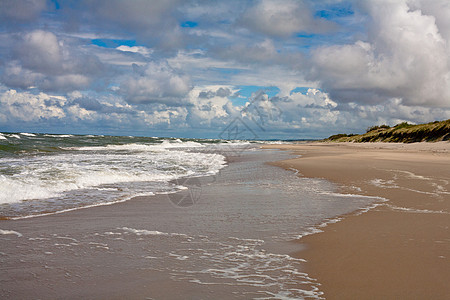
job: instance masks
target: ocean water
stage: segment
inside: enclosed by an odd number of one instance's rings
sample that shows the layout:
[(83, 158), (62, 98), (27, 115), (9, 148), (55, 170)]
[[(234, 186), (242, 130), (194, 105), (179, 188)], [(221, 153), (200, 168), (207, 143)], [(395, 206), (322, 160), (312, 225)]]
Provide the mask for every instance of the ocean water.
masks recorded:
[(188, 176), (202, 176), (215, 174), (226, 165), (225, 156), (218, 152), (246, 146), (247, 142), (229, 142), (217, 140), (169, 139), (155, 138), (79, 135), (61, 135), (20, 133), (16, 134), (0, 133), (0, 216), (6, 218), (18, 218), (91, 206), (109, 204), (127, 200), (135, 196), (150, 195), (161, 193), (172, 193), (184, 188), (173, 181)]
[[(342, 214), (370, 208), (378, 198), (338, 193), (335, 185), (324, 180), (298, 177), (296, 170), (288, 171), (265, 163), (295, 157), (284, 151), (259, 149), (257, 144), (216, 140), (188, 140), (149, 138), (82, 136), (53, 136), (22, 134), (2, 134), (1, 181), (2, 216), (12, 216), (20, 219), (0, 221), (0, 279), (2, 286), (0, 297), (17, 298), (43, 297), (56, 298), (211, 299), (322, 299), (320, 284), (305, 272), (305, 261), (292, 255), (302, 249), (297, 242), (303, 236), (316, 233), (329, 223), (338, 222)], [(90, 206), (102, 206), (95, 209), (78, 209)], [(65, 215), (54, 213), (69, 210)], [(145, 196), (125, 201), (137, 195)], [(29, 217), (49, 213), (40, 217)]]

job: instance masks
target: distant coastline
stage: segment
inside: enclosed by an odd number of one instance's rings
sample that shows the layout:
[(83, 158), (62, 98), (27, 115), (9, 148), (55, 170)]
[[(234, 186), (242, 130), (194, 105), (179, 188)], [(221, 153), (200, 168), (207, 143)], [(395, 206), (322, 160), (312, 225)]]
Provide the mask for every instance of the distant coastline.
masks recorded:
[(373, 126), (368, 128), (365, 134), (339, 134), (333, 135), (323, 141), (334, 142), (355, 142), (359, 143), (364, 142), (387, 142), (404, 143), (427, 142), (450, 141), (450, 119), (442, 121), (438, 121), (422, 124), (415, 125), (404, 122), (391, 127), (387, 125)]

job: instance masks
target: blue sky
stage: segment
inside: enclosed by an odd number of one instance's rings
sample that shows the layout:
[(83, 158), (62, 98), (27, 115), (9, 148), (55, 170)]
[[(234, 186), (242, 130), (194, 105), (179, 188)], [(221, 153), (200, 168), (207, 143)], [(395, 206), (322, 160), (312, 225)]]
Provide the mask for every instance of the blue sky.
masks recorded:
[(419, 123), (450, 118), (450, 4), (444, 0), (313, 1), (309, 0), (197, 1), (105, 0), (88, 1), (4, 0), (0, 2), (0, 131), (23, 132), (75, 133), (213, 138), (221, 136), (233, 123), (247, 128), (248, 138), (275, 139), (321, 138), (340, 132), (362, 132), (369, 126), (377, 124), (394, 124), (405, 121)]

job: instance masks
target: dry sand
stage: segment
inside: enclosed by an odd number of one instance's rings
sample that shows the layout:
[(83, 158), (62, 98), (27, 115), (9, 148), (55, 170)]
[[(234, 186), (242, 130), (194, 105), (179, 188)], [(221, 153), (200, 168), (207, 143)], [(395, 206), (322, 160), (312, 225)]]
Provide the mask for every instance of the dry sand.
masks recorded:
[(299, 242), (306, 245), (306, 250), (296, 255), (308, 260), (308, 273), (322, 284), (321, 288), (326, 299), (450, 299), (450, 142), (445, 142), (432, 143), (400, 144), (372, 143), (368, 144), (334, 143), (319, 143), (264, 146), (264, 147), (291, 150), (302, 157), (275, 163), (278, 166), (297, 169), (301, 176), (323, 178), (338, 184), (342, 193), (349, 193), (383, 197), (389, 200), (366, 213), (360, 214), (355, 213), (344, 216), (343, 221), (327, 226), (322, 233), (302, 238)]

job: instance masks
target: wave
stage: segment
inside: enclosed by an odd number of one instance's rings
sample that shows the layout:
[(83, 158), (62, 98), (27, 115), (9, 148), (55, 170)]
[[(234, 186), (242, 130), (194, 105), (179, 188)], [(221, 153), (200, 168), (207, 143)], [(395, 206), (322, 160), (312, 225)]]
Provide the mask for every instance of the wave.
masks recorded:
[(385, 198), (377, 196), (371, 196), (355, 194), (347, 194), (332, 192), (320, 192), (320, 194), (333, 196), (336, 197), (345, 197), (360, 198), (371, 199), (380, 200), (384, 202), (389, 200)]
[[(123, 147), (111, 147), (115, 149), (128, 149), (125, 153), (110, 152), (106, 153), (67, 153), (50, 156), (34, 157), (27, 159), (4, 159), (0, 166), (5, 170), (9, 168), (14, 170), (14, 176), (0, 175), (0, 203), (8, 203), (19, 202), (23, 200), (40, 199), (62, 196), (62, 192), (96, 187), (104, 185), (134, 182), (167, 182), (184, 176), (216, 174), (225, 164), (225, 158), (218, 154), (193, 153), (181, 151), (163, 151), (155, 152), (147, 150), (149, 146), (127, 145)], [(134, 148), (142, 151), (133, 154)]]
[(20, 133), (21, 135), (29, 137), (35, 137), (36, 135), (37, 134), (29, 133)]
[(68, 150), (91, 151), (143, 151), (141, 152), (148, 151), (163, 151), (167, 149), (180, 148), (193, 148), (206, 147), (199, 143), (190, 141), (186, 142), (177, 142), (173, 143), (165, 139), (161, 144), (141, 144), (137, 143), (112, 145), (100, 146), (74, 147), (67, 147), (64, 149)]
[(448, 212), (441, 210), (438, 211), (425, 209), (417, 209), (404, 207), (400, 207), (392, 205), (385, 205), (389, 208), (396, 211), (400, 211), (409, 213), (426, 214), (450, 214), (450, 212)]
[(145, 236), (149, 235), (166, 236), (172, 237), (175, 236), (179, 236), (188, 238), (189, 236), (185, 235), (187, 234), (175, 233), (167, 233), (153, 230), (137, 229), (125, 227), (121, 227), (123, 228), (117, 228), (126, 232), (131, 233), (132, 233), (139, 236), (143, 235)]
[(206, 147), (202, 144), (197, 142), (192, 141), (188, 141), (184, 142), (178, 139), (174, 141), (166, 140), (164, 140), (159, 146), (165, 148), (163, 149), (176, 148), (187, 148)]
[[(0, 216), (11, 218), (60, 211), (105, 203), (112, 203), (144, 194), (169, 194), (186, 187), (173, 182), (184, 177), (208, 176), (216, 174), (227, 164), (224, 154), (232, 148), (244, 147), (250, 143), (242, 141), (233, 142), (216, 140), (211, 141), (164, 138), (70, 135), (42, 134), (17, 134), (1, 133), (0, 144)], [(14, 142), (8, 141), (17, 138)]]
[(17, 235), (17, 237), (21, 237), (24, 236), (20, 233), (16, 231), (10, 230), (6, 230), (0, 229), (0, 234), (3, 235)]
[(142, 196), (150, 196), (154, 194), (152, 193), (147, 193), (145, 194), (136, 194), (132, 196), (125, 198), (107, 202), (103, 202), (76, 207), (64, 209), (51, 212), (46, 212), (36, 213), (25, 215), (14, 217), (9, 217), (6, 219), (14, 220), (27, 219), (37, 217), (53, 215), (58, 214), (84, 209), (101, 206), (105, 206), (119, 203), (127, 201), (131, 199), (132, 198)]
[[(74, 135), (66, 134), (59, 134), (61, 135), (53, 134), (46, 134), (43, 136), (48, 137), (63, 138), (65, 138), (74, 137)], [(88, 135), (87, 137), (89, 137)]]

